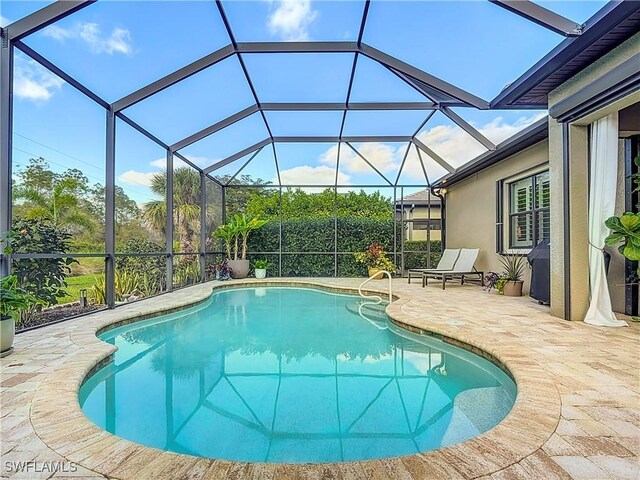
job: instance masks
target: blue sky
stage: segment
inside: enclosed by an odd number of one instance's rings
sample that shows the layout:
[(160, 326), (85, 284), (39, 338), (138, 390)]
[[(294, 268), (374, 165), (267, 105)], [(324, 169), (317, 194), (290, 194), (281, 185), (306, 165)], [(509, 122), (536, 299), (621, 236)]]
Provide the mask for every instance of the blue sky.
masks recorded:
[[(24, 42), (108, 101), (111, 102), (229, 43), (225, 29), (213, 1), (179, 2), (135, 2), (102, 0), (27, 38)], [(488, 100), (564, 39), (486, 1), (414, 2), (372, 1), (364, 37), (366, 43)], [(104, 183), (104, 110), (23, 55), (15, 54), (14, 162), (18, 170), (32, 156), (44, 156), (55, 169), (80, 168), (94, 182)], [(127, 115), (170, 144), (255, 103), (237, 58), (233, 56), (124, 111)], [(363, 1), (262, 0), (223, 2), (238, 41), (356, 40), (363, 7)], [(345, 102), (353, 54), (254, 54), (243, 56), (261, 102)], [(119, 122), (116, 173), (119, 184), (139, 203), (153, 198), (147, 187), (151, 176), (164, 168), (164, 150)], [(334, 182), (337, 144), (277, 144), (276, 148), (283, 183), (321, 184)], [(269, 136), (260, 114), (256, 114), (185, 149), (182, 153), (205, 167)], [(428, 100), (372, 60), (359, 58), (351, 97), (352, 101), (424, 101)], [(419, 134), (421, 140), (457, 168), (485, 149), (441, 113), (435, 114)], [(345, 135), (383, 134), (411, 136), (430, 112), (349, 112), (345, 125)], [(274, 135), (337, 135), (340, 128), (341, 112), (266, 112)], [(456, 112), (479, 129), (495, 144), (538, 119), (545, 112), (528, 111), (490, 112), (461, 108)], [(395, 181), (407, 145), (371, 143), (356, 146), (389, 180)], [(339, 181), (347, 186), (385, 182), (344, 144), (340, 149)], [(540, 1), (539, 3), (580, 23), (595, 13), (605, 1)], [(51, 2), (2, 1), (1, 22), (3, 26)], [(242, 172), (276, 181), (272, 149), (269, 145)], [(414, 150), (410, 151), (401, 177), (402, 183), (421, 183), (425, 179)], [(426, 158), (429, 178), (433, 180), (446, 173), (434, 162)], [(233, 173), (248, 159), (244, 157), (218, 173)]]

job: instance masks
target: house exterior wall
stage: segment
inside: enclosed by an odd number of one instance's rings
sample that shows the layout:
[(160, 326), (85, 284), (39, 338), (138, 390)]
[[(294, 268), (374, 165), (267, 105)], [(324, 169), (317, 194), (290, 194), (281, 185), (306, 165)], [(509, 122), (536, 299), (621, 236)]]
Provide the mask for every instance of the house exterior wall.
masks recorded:
[[(446, 202), (446, 222), (447, 248), (481, 248), (476, 266), (480, 270), (501, 272), (502, 268), (496, 250), (496, 181), (507, 179), (529, 171), (544, 170), (548, 160), (548, 145), (546, 139), (458, 183), (447, 187)], [(525, 292), (529, 291), (530, 272), (527, 271), (525, 281)]]
[[(411, 205), (405, 205), (404, 210), (404, 220), (411, 220), (416, 219), (421, 220), (425, 220), (429, 218), (428, 206), (424, 205), (415, 206), (412, 210)], [(406, 223), (406, 240), (413, 241), (427, 241), (427, 230), (416, 229), (414, 223)], [(430, 218), (433, 220), (437, 220), (441, 218), (441, 214), (440, 205), (431, 206)], [(430, 240), (438, 241), (441, 240), (441, 230), (430, 230)]]
[[(563, 157), (564, 145), (562, 125), (550, 117), (549, 121), (549, 158), (551, 178), (551, 313), (557, 316), (573, 320), (582, 320), (588, 307), (589, 299), (588, 238), (588, 125), (599, 118), (618, 111), (637, 100), (630, 97), (617, 102), (569, 125), (568, 155), (569, 159), (569, 177), (566, 182), (569, 187), (569, 205), (566, 212), (563, 191)], [(640, 33), (631, 38), (574, 76), (549, 94), (548, 103), (550, 107), (588, 86), (596, 79), (630, 58), (640, 50)], [(564, 231), (564, 223), (565, 213), (569, 220), (569, 252), (565, 251), (564, 244), (567, 232)], [(565, 307), (565, 300), (569, 308), (569, 314), (567, 318)], [(565, 263), (569, 269), (569, 276), (565, 276)], [(565, 262), (565, 254), (570, 256)], [(565, 295), (565, 285), (567, 285), (567, 295)], [(616, 308), (620, 300), (616, 298)]]

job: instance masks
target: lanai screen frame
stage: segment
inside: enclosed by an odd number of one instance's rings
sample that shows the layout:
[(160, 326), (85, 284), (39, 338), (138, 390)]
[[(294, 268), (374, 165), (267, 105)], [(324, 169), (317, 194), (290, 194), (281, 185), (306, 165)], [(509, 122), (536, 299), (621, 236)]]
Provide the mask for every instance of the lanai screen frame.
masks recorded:
[[(491, 103), (368, 45), (362, 41), (370, 4), (370, 0), (365, 0), (357, 42), (237, 42), (221, 1), (215, 2), (230, 40), (229, 44), (112, 103), (106, 101), (24, 43), (22, 39), (92, 4), (97, 0), (58, 0), (53, 3), (2, 28), (2, 44), (0, 50), (0, 238), (4, 238), (12, 226), (12, 211), (13, 60), (15, 47), (105, 109), (106, 114), (105, 203), (105, 254), (0, 254), (0, 276), (9, 275), (11, 258), (19, 258), (104, 257), (105, 263), (107, 308), (115, 307), (115, 193), (116, 120), (120, 119), (165, 150), (167, 179), (166, 211), (173, 212), (173, 165), (175, 156), (199, 172), (201, 197), (200, 260), (201, 281), (205, 280), (206, 255), (223, 253), (206, 251), (207, 232), (206, 227), (207, 181), (212, 181), (222, 189), (222, 220), (226, 214), (225, 193), (227, 188), (250, 187), (234, 185), (229, 181), (224, 185), (211, 174), (218, 169), (264, 148), (272, 148), (278, 176), (280, 177), (275, 143), (329, 142), (338, 144), (335, 182), (326, 188), (333, 188), (337, 199), (340, 150), (343, 144), (350, 148), (384, 179), (385, 183), (357, 187), (392, 188), (395, 213), (399, 189), (402, 208), (403, 188), (427, 188), (429, 197), (433, 194), (441, 198), (443, 246), (446, 232), (446, 208), (443, 197), (434, 190), (429, 180), (422, 156), (426, 155), (451, 174), (457, 170), (416, 137), (436, 111), (440, 111), (488, 150), (495, 150), (497, 146), (453, 111), (450, 107), (466, 107), (488, 110)], [(238, 58), (256, 104), (170, 145), (158, 138), (124, 114), (123, 110), (233, 55)], [(242, 56), (249, 53), (349, 53), (354, 55), (345, 103), (261, 103)], [(183, 155), (180, 150), (259, 111), (270, 137), (208, 167), (200, 168)], [(351, 103), (350, 99), (357, 63), (361, 55), (380, 64), (426, 98), (425, 102), (385, 102)], [(355, 110), (429, 110), (428, 116), (411, 136), (343, 136), (347, 112)], [(265, 111), (343, 111), (340, 133), (337, 137), (279, 137), (272, 134)], [(580, 36), (584, 27), (528, 0), (488, 0), (547, 29), (568, 37)], [(407, 142), (408, 146), (396, 179), (393, 183), (374, 167), (352, 144), (358, 142)], [(409, 150), (414, 147), (426, 179), (419, 185), (400, 185), (399, 181)], [(173, 217), (168, 212), (166, 220), (166, 256), (166, 293), (173, 290), (173, 257), (180, 254), (173, 251)], [(397, 251), (397, 224), (394, 213), (394, 259), (404, 254), (403, 246)], [(283, 188), (309, 188), (310, 185), (265, 185), (279, 188), (281, 198)], [(334, 242), (334, 257), (334, 274), (337, 275), (338, 242)], [(281, 217), (279, 258), (282, 258), (282, 221)], [(334, 218), (334, 234), (337, 238), (337, 209)]]

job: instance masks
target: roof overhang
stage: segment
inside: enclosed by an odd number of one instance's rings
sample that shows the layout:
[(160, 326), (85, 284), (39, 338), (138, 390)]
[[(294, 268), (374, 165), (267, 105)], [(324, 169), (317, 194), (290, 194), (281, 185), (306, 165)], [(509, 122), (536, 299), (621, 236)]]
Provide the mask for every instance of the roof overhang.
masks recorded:
[(491, 101), (491, 108), (502, 109), (546, 109), (548, 105), (548, 94), (588, 66), (640, 31), (640, 1), (614, 1), (607, 4), (586, 22), (581, 35), (567, 38), (520, 77), (510, 84)]

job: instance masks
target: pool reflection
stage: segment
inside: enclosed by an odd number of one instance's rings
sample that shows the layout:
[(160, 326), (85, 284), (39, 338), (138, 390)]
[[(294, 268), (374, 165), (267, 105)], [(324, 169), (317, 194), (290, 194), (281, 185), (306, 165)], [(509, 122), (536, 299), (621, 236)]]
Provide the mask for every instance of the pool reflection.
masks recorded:
[(419, 337), (396, 328), (378, 328), (351, 312), (354, 297), (328, 295), (316, 291), (269, 287), (256, 296), (253, 289), (234, 290), (213, 296), (208, 303), (177, 315), (114, 331), (107, 339), (119, 347), (113, 362), (87, 381), (80, 393), (84, 411), (94, 422), (111, 432), (140, 443), (177, 452), (231, 460), (281, 462), (325, 462), (387, 457), (429, 450), (464, 440), (496, 425), (512, 407), (516, 387), (504, 373), (486, 361), (433, 338)]

